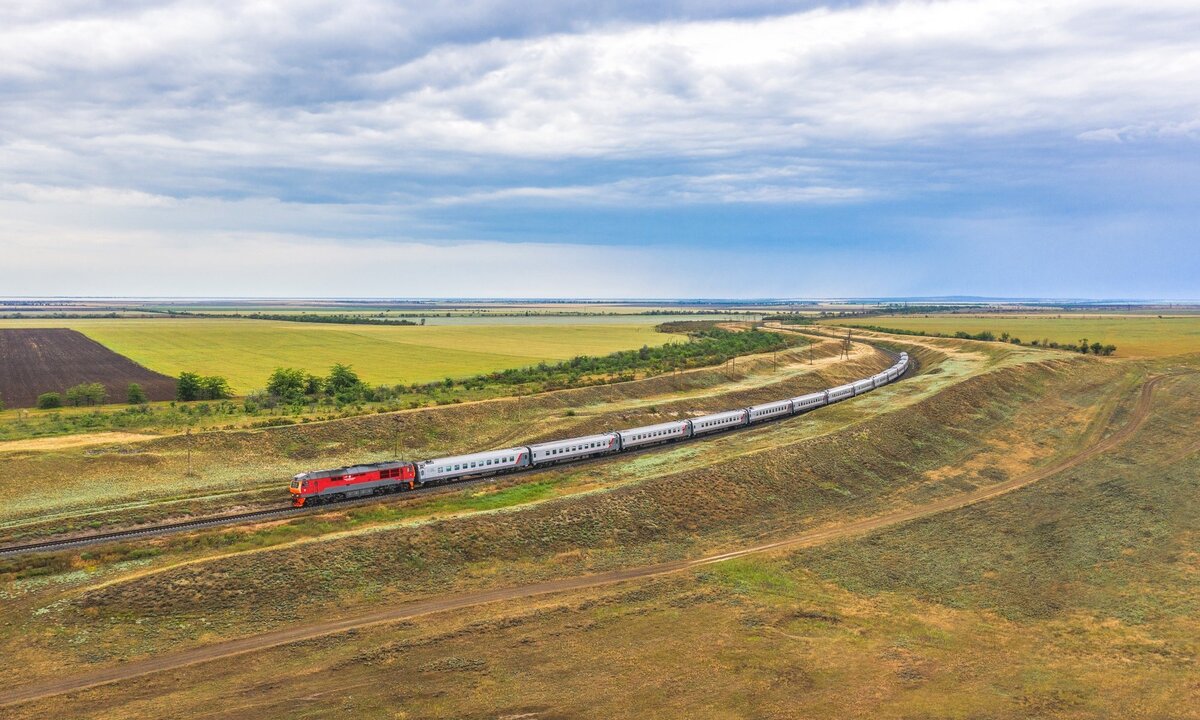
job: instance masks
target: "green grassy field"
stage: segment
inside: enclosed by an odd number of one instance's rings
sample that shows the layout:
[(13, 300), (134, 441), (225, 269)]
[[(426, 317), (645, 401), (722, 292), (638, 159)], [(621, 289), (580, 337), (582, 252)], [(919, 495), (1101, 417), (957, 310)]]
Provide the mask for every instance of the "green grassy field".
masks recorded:
[(825, 321), (832, 324), (870, 326), (953, 335), (957, 330), (972, 333), (990, 331), (998, 335), (1005, 332), (1026, 342), (1047, 339), (1061, 343), (1074, 343), (1083, 338), (1104, 344), (1115, 344), (1118, 348), (1116, 355), (1126, 357), (1160, 357), (1200, 351), (1200, 316), (1157, 317), (1142, 315), (1118, 315), (1085, 317), (1044, 315), (955, 315), (919, 315), (875, 316), (858, 319), (844, 319)]
[[(1162, 388), (1153, 421), (1117, 451), (990, 503), (811, 550), (783, 551), (705, 567), (693, 574), (438, 614), (239, 656), (11, 709), (13, 718), (201, 715), (233, 691), (238, 699), (220, 714), (232, 718), (310, 716), (409, 717), (1093, 717), (1106, 716), (1189, 717), (1197, 610), (1190, 591), (1195, 554), (1196, 377), (1183, 377)], [(525, 483), (473, 489), (419, 503), (382, 505), (280, 525), (231, 529), (105, 553), (85, 552), (0, 585), (10, 609), (0, 639), (8, 665), (33, 678), (102, 667), (297, 622), (297, 606), (320, 618), (396, 605), (406, 600), (583, 574), (727, 549), (999, 482), (1076, 450), (1124, 422), (1146, 374), (1178, 371), (1176, 361), (1108, 361), (1007, 346), (937, 340), (921, 355), (922, 373), (871, 395), (803, 418), (652, 456), (556, 470)], [(561, 396), (558, 407), (528, 406), (511, 431), (591, 428), (591, 412), (630, 416), (642, 406), (607, 395), (602, 404), (591, 389)], [(247, 436), (245, 448), (305, 448), (380, 436), (354, 421)], [(437, 443), (453, 432), (506, 433), (499, 418), (482, 424), (473, 407), (460, 406), (420, 412)], [(643, 390), (660, 411), (669, 408), (671, 380), (658, 378), (603, 392)], [(137, 465), (168, 470), (167, 447), (155, 447)], [(232, 454), (231, 438), (214, 437), (210, 463)], [(742, 391), (713, 404), (758, 400)], [(115, 462), (131, 456), (110, 452), (90, 462)], [(770, 385), (752, 391), (765, 396), (781, 389)], [(720, 492), (694, 492), (702, 482)]]
[[(393, 384), (435, 381), (449, 376), (460, 377), (585, 355), (601, 355), (620, 350), (684, 340), (686, 336), (657, 333), (649, 323), (602, 324), (478, 325), (407, 327), (310, 324), (268, 321), (205, 319), (36, 320), (36, 327), (71, 327), (148, 368), (172, 376), (188, 371), (227, 377), (235, 392), (244, 393), (263, 387), (271, 371), (278, 366), (296, 367), (322, 375), (334, 363), (350, 364), (369, 384)], [(0, 327), (30, 327), (30, 321), (3, 320)]]
[[(211, 716), (253, 720), (302, 716), (411, 717), (968, 718), (1194, 717), (1200, 609), (1195, 591), (1200, 511), (1200, 356), (1116, 360), (1001, 344), (901, 336), (893, 342), (918, 357), (918, 372), (891, 386), (801, 417), (678, 446), (474, 486), (300, 518), (0, 561), (0, 658), (18, 684), (125, 664), (256, 632), (397, 607), (404, 603), (724, 552), (933, 502), (1016, 479), (1077, 454), (1140, 416), (1145, 420), (1127, 441), (1005, 495), (826, 544), (770, 551), (669, 576), (450, 610), (188, 666), (1, 710), (6, 718)], [(0, 450), (7, 532), (29, 520), (72, 527), (109, 515), (135, 523), (194, 508), (249, 507), (269, 497), (290, 469), (389, 457), (395, 432), (402, 456), (429, 456), (470, 444), (504, 446), (651, 422), (793, 395), (872, 372), (888, 358), (868, 353), (838, 361), (840, 345), (829, 339), (813, 364), (800, 348), (688, 373), (527, 397), (252, 431), (213, 432), (139, 442)], [(429, 351), (453, 346), (453, 333), (483, 328), (427, 328)], [(1167, 375), (1143, 415), (1135, 410), (1143, 382)], [(1152, 338), (1151, 349), (1188, 345), (1186, 335)], [(415, 328), (367, 328), (368, 335), (400, 335)], [(519, 351), (501, 337), (500, 355)]]

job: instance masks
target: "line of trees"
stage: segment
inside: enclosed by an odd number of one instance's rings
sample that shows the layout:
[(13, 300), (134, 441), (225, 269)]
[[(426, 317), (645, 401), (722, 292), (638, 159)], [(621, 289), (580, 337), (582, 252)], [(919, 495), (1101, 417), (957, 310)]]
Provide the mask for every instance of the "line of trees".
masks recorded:
[[(172, 310), (161, 311), (148, 309), (147, 312), (158, 312), (171, 317), (228, 319), (245, 319), (296, 322), (338, 324), (415, 326), (419, 323), (404, 319), (388, 318), (381, 315), (370, 316), (357, 314), (269, 313), (258, 312), (244, 313), (239, 312), (229, 313), (212, 313)], [(423, 318), (419, 325), (425, 325)]]
[[(468, 387), (487, 384), (516, 385), (537, 382), (556, 385), (571, 384), (585, 375), (608, 375), (628, 373), (635, 370), (647, 370), (653, 374), (668, 372), (677, 368), (696, 367), (719, 364), (739, 355), (769, 352), (789, 347), (789, 340), (778, 334), (755, 329), (740, 331), (732, 331), (715, 327), (705, 327), (689, 334), (689, 342), (668, 344), (655, 347), (644, 346), (637, 350), (620, 351), (604, 356), (579, 356), (557, 364), (540, 363), (536, 366), (505, 370), (460, 381), (447, 380), (443, 382), (448, 387), (458, 382)], [(674, 331), (675, 323), (663, 323), (658, 329), (668, 332)]]
[[(67, 404), (77, 407), (82, 406), (91, 406), (103, 404), (108, 400), (108, 392), (105, 386), (98, 382), (79, 384), (70, 388), (63, 393), (55, 392), (40, 393), (36, 401), (36, 407), (40, 409), (51, 409), (60, 408)], [(144, 390), (139, 383), (131, 383), (127, 386), (126, 395), (127, 402), (132, 405), (138, 405), (147, 403), (148, 399)]]
[[(957, 331), (951, 335), (943, 333), (893, 328), (871, 325), (854, 325), (863, 329), (892, 334), (916, 336), (966, 339), (990, 342), (1001, 342), (1019, 345), (1024, 344), (1020, 338), (1012, 336), (1006, 331), (998, 336), (988, 330), (972, 333)], [(1061, 343), (1047, 339), (1030, 341), (1029, 346), (1066, 350), (1101, 356), (1111, 356), (1116, 352), (1117, 346), (1113, 344), (1104, 344), (1097, 342), (1090, 343), (1086, 337), (1075, 343)]]
[[(545, 363), (457, 379), (448, 377), (441, 381), (422, 384), (371, 387), (361, 380), (349, 365), (335, 364), (326, 376), (321, 377), (297, 368), (276, 368), (269, 378), (265, 389), (247, 396), (245, 406), (248, 412), (280, 406), (324, 401), (341, 405), (365, 401), (387, 401), (405, 394), (439, 395), (456, 387), (472, 390), (493, 386), (536, 385), (541, 390), (575, 386), (585, 377), (618, 379), (632, 379), (634, 370), (648, 370), (653, 374), (668, 372), (674, 369), (716, 365), (740, 355), (780, 350), (790, 346), (790, 340), (778, 334), (757, 330), (733, 331), (712, 327), (712, 323), (682, 323), (692, 327), (688, 342), (618, 352), (603, 356), (580, 356), (558, 363)], [(682, 330), (667, 322), (660, 329), (677, 332)]]

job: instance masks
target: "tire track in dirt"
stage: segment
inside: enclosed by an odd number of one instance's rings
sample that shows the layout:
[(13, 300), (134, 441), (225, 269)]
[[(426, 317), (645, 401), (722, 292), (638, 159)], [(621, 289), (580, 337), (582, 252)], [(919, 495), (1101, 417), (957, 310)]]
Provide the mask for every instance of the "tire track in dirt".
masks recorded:
[(1158, 375), (1142, 384), (1137, 403), (1125, 426), (1072, 456), (1002, 483), (922, 504), (833, 526), (818, 528), (787, 539), (690, 560), (682, 560), (519, 586), (472, 592), (414, 602), (353, 617), (302, 627), (292, 627), (85, 673), (0, 691), (0, 706), (18, 704), (157, 673), (351, 630), (486, 604), (599, 587), (690, 570), (741, 557), (776, 550), (808, 547), (866, 534), (873, 531), (969, 506), (1023, 488), (1083, 463), (1124, 443), (1140, 429), (1150, 417), (1153, 392), (1162, 382), (1178, 375)]

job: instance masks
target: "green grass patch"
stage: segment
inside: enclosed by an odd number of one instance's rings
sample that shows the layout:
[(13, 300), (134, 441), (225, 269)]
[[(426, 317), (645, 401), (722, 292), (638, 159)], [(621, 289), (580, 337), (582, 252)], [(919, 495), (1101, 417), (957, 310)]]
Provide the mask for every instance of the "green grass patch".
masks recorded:
[[(398, 327), (350, 326), (229, 319), (85, 319), (36, 321), (40, 327), (70, 327), (150, 369), (172, 376), (187, 371), (226, 377), (237, 393), (262, 388), (274, 367), (293, 367), (323, 375), (334, 363), (349, 363), (368, 384), (421, 383), (569, 359), (581, 355), (603, 355), (619, 350), (684, 340), (683, 336), (658, 333), (651, 324), (457, 325), (453, 326)], [(28, 320), (2, 320), (0, 327), (30, 327)]]

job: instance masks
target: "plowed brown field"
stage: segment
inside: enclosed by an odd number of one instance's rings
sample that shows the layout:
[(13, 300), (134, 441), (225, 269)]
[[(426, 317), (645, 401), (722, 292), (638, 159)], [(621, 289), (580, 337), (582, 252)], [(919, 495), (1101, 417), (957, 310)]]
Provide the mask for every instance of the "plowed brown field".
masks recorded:
[(79, 383), (100, 382), (108, 389), (109, 401), (124, 402), (128, 383), (140, 383), (150, 400), (169, 400), (174, 398), (175, 380), (145, 368), (74, 330), (63, 328), (32, 328), (28, 329), (0, 329), (0, 397), (7, 407), (33, 407), (38, 395), (47, 392), (61, 392)]

